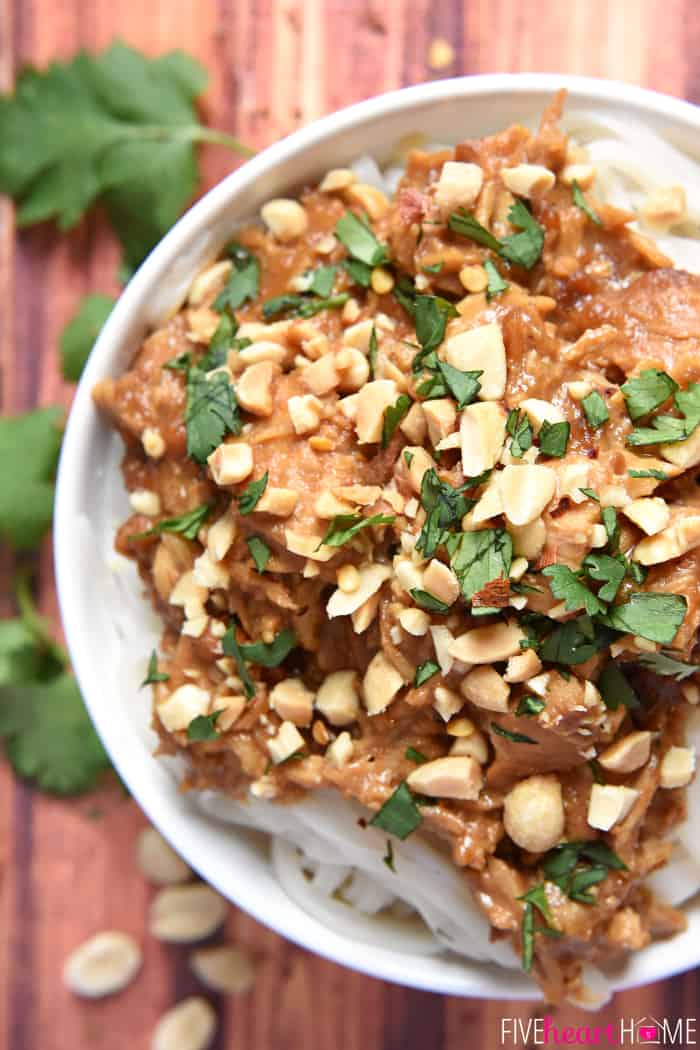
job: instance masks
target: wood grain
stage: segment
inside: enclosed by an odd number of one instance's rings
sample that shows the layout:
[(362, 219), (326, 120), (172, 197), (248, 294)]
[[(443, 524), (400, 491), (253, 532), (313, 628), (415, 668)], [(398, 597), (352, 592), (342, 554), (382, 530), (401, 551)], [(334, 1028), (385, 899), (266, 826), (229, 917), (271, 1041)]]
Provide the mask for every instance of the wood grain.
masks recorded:
[[(7, 89), (18, 66), (71, 56), (78, 48), (101, 49), (117, 36), (153, 55), (178, 46), (198, 57), (211, 71), (205, 106), (207, 120), (260, 147), (327, 112), (371, 95), (435, 76), (426, 65), (429, 43), (438, 36), (451, 42), (456, 58), (440, 75), (502, 71), (556, 71), (613, 77), (700, 102), (700, 12), (694, 0), (666, 0), (662, 9), (650, 0), (571, 0), (567, 3), (511, 0), (155, 0), (0, 0), (0, 87)], [(146, 1050), (158, 1014), (196, 987), (188, 973), (186, 952), (163, 947), (144, 935), (149, 892), (133, 865), (134, 838), (145, 820), (117, 788), (77, 802), (59, 802), (33, 792), (0, 767), (0, 1050)], [(261, 958), (260, 975), (253, 993), (244, 999), (217, 1003), (221, 1024), (215, 1047), (254, 1050), (386, 1050), (490, 1048), (498, 1045), (498, 1021), (503, 1016), (529, 1017), (531, 1006), (510, 1002), (487, 1003), (446, 998), (399, 988), (346, 971), (287, 944), (243, 914), (231, 914), (229, 934)], [(57, 370), (56, 338), (84, 291), (116, 291), (117, 248), (98, 216), (62, 239), (46, 228), (14, 235), (10, 206), (0, 203), (0, 367), (2, 411), (13, 412), (71, 397)], [(62, 987), (61, 968), (67, 952), (91, 932), (112, 926), (130, 931), (144, 943), (143, 974), (123, 995), (100, 1003), (79, 1003)], [(597, 1021), (602, 1025), (622, 1015), (694, 1013), (699, 989), (696, 972), (674, 980), (618, 996)], [(38, 561), (41, 605), (49, 615), (57, 612), (48, 547)], [(210, 148), (203, 156), (203, 190), (231, 169), (231, 156)], [(586, 1023), (586, 1016), (569, 1008), (558, 1012), (559, 1023)], [(11, 567), (3, 554), (0, 571), (9, 583)], [(6, 585), (1, 597), (4, 613), (11, 609)]]

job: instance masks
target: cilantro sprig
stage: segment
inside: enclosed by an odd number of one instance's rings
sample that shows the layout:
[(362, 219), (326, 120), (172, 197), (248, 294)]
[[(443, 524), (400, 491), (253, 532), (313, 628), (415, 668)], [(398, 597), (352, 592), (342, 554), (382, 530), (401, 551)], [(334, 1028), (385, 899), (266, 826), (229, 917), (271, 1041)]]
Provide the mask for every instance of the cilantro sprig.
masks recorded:
[(509, 210), (508, 219), (518, 232), (499, 240), (477, 221), (473, 215), (462, 209), (450, 214), (448, 224), (450, 230), (490, 249), (509, 262), (527, 269), (532, 269), (541, 257), (544, 245), (544, 229), (536, 220), (527, 206), (520, 200), (516, 200)]
[(194, 102), (206, 85), (206, 72), (196, 61), (178, 50), (152, 59), (119, 42), (93, 57), (82, 51), (70, 63), (54, 62), (43, 71), (28, 68), (19, 75), (14, 92), (0, 98), (0, 190), (12, 196), (18, 204), (18, 221), (23, 227), (54, 218), (62, 230), (73, 227), (93, 204), (102, 203), (113, 228), (122, 243), (127, 266), (133, 270), (175, 222), (195, 192), (198, 179), (196, 144), (208, 142), (248, 155), (251, 151), (235, 138), (200, 124)]

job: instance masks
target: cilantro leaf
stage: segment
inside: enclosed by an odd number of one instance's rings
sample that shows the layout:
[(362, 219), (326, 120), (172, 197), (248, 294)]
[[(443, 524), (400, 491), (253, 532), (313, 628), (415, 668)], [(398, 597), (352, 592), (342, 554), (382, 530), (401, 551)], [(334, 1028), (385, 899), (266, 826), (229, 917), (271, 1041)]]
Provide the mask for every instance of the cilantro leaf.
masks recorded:
[(610, 419), (609, 413), (606, 403), (598, 391), (592, 391), (582, 399), (581, 404), (587, 420), (590, 426), (594, 428), (598, 428)]
[(554, 423), (544, 420), (538, 435), (539, 446), (541, 454), (554, 458), (562, 458), (566, 453), (570, 432), (570, 424), (565, 421)]
[(284, 294), (266, 301), (263, 305), (262, 312), (265, 320), (280, 316), (296, 316), (309, 319), (325, 309), (336, 309), (342, 307), (349, 299), (349, 293), (340, 293), (334, 296), (323, 298), (301, 294)]
[(366, 518), (356, 514), (343, 514), (334, 516), (328, 529), (319, 546), (326, 545), (332, 547), (340, 547), (348, 542), (363, 529), (369, 526), (394, 524), (395, 516), (389, 515), (377, 514)]
[(487, 258), (484, 261), (483, 265), (487, 275), (488, 281), (486, 292), (487, 301), (491, 301), (496, 296), (508, 290), (511, 285), (502, 278), (498, 270), (492, 260)]
[(147, 535), (154, 535), (166, 532), (179, 534), (190, 540), (195, 540), (202, 525), (209, 515), (212, 508), (210, 504), (202, 504), (179, 516), (163, 520), (157, 523), (144, 534)]
[(572, 198), (575, 205), (596, 225), (602, 225), (602, 221), (598, 215), (587, 202), (577, 181), (575, 179), (572, 184)]
[(392, 294), (395, 299), (412, 318), (415, 313), (415, 303), (417, 292), (413, 280), (406, 274), (399, 274), (395, 282)]
[(32, 410), (22, 415), (0, 419), (0, 538), (17, 549), (27, 549), (37, 545), (49, 527), (53, 513), (54, 477), (61, 440), (59, 425), (64, 413), (58, 406)]
[(426, 559), (432, 557), (438, 545), (446, 539), (448, 528), (458, 523), (476, 501), (464, 495), (465, 491), (476, 486), (483, 479), (472, 479), (457, 488), (453, 488), (449, 483), (441, 481), (435, 469), (430, 467), (423, 476), (421, 484), (421, 504), (427, 516), (416, 543), (416, 547)]
[(141, 683), (141, 687), (151, 684), (155, 684), (161, 682), (168, 681), (170, 677), (169, 674), (158, 671), (158, 657), (155, 648), (151, 653), (149, 660), (146, 676)]
[(613, 601), (625, 576), (625, 566), (623, 562), (609, 555), (592, 552), (584, 559), (583, 567), (589, 577), (604, 584), (598, 592), (598, 597), (604, 602), (609, 603)]
[(252, 535), (246, 538), (246, 542), (256, 567), (258, 573), (261, 574), (265, 572), (271, 553), (269, 547), (259, 536)]
[(513, 732), (503, 727), (495, 722), (491, 722), (490, 727), (496, 734), (514, 743), (524, 743), (532, 745), (536, 745), (537, 741), (526, 735), (517, 732)]
[(457, 409), (460, 411), (475, 400), (481, 388), (480, 378), (483, 374), (483, 370), (473, 371), (463, 371), (443, 361), (438, 361), (438, 368), (446, 389), (452, 396), (457, 403)]
[(268, 668), (273, 668), (280, 665), (297, 645), (298, 641), (294, 632), (289, 628), (285, 628), (275, 636), (271, 643), (259, 642), (238, 646), (243, 660)]
[(427, 660), (419, 665), (416, 670), (413, 683), (416, 688), (418, 688), (440, 671), (439, 665), (433, 661)]
[(238, 501), (240, 515), (247, 515), (253, 512), (263, 495), (267, 487), (270, 472), (266, 471), (260, 479), (257, 479), (249, 483), (240, 495)]
[(411, 746), (408, 746), (405, 751), (405, 757), (409, 760), (419, 765), (428, 761), (425, 755)]
[(228, 375), (222, 372), (216, 372), (208, 375), (198, 368), (190, 368), (187, 378), (187, 401), (185, 418), (187, 433), (187, 454), (201, 464), (205, 463), (208, 457), (219, 445), (227, 433), (239, 434), (241, 430), (241, 422), (234, 390), (230, 383)]
[[(222, 313), (218, 325), (209, 343), (206, 354), (199, 360), (198, 366), (202, 371), (207, 372), (220, 367), (226, 363), (229, 350), (233, 348), (238, 325), (232, 315), (228, 313)], [(169, 367), (173, 367), (173, 363), (169, 363)]]
[(606, 648), (614, 635), (597, 624), (593, 624), (588, 615), (585, 614), (557, 626), (544, 640), (539, 648), (539, 655), (543, 661), (568, 666), (574, 666), (585, 662), (598, 652)]
[(620, 389), (625, 398), (628, 414), (633, 422), (651, 412), (662, 404), (679, 389), (677, 383), (664, 371), (657, 369), (645, 369), (637, 376), (630, 379), (622, 385)]
[(216, 722), (224, 709), (215, 711), (208, 715), (200, 715), (191, 720), (187, 728), (187, 737), (189, 741), (210, 741), (215, 739), (220, 735), (216, 727)]
[(700, 665), (691, 664), (679, 660), (670, 653), (658, 652), (656, 653), (643, 653), (636, 659), (638, 664), (660, 676), (673, 677), (678, 683), (700, 671)]
[(66, 671), (46, 681), (37, 681), (7, 686), (1, 690), (0, 717), (0, 737), (4, 737), (6, 754), (18, 775), (34, 780), (44, 790), (61, 795), (79, 794), (92, 789), (103, 772), (109, 768), (109, 760), (86, 712), (75, 679)]
[(526, 205), (520, 200), (516, 200), (508, 212), (508, 221), (521, 232), (509, 236), (503, 239), (499, 247), (499, 254), (510, 262), (531, 270), (541, 257), (544, 244), (544, 229), (536, 220)]
[(663, 593), (635, 592), (630, 595), (627, 601), (610, 608), (607, 614), (601, 618), (602, 622), (621, 632), (633, 634), (667, 646), (672, 643), (686, 615), (688, 604), (687, 599), (682, 595)]
[(370, 267), (374, 267), (388, 261), (387, 247), (378, 241), (370, 227), (352, 212), (348, 211), (337, 222), (335, 228), (335, 234), (338, 239), (345, 247), (352, 258), (360, 261)]
[(620, 529), (617, 512), (615, 508), (611, 506), (606, 506), (601, 513), (602, 522), (605, 528), (609, 547), (614, 553), (619, 549), (620, 537)]
[(334, 265), (326, 265), (306, 272), (303, 277), (308, 284), (305, 290), (321, 298), (326, 298), (330, 295), (337, 273), (338, 267)]
[(451, 316), (455, 316), (456, 312), (453, 306), (445, 300), (437, 296), (417, 295), (415, 299), (414, 310), (415, 331), (417, 340), (421, 347), (421, 351), (413, 361), (413, 371), (419, 371), (422, 366), (426, 356), (439, 347), (444, 340), (447, 320)]
[(394, 433), (401, 422), (408, 412), (412, 404), (411, 398), (405, 394), (401, 394), (393, 406), (387, 406), (384, 412), (381, 441), (382, 449), (387, 447)]
[(474, 216), (467, 212), (463, 207), (449, 215), (448, 226), (450, 230), (498, 253), (502, 246), (496, 237), (476, 220)]
[(91, 294), (83, 298), (76, 312), (64, 328), (60, 338), (60, 346), (62, 373), (66, 380), (76, 382), (79, 378), (91, 350), (116, 301), (113, 297), (101, 294)]
[(675, 406), (682, 414), (683, 418), (666, 415), (657, 416), (652, 418), (650, 427), (635, 428), (627, 438), (627, 444), (634, 446), (641, 446), (659, 443), (673, 443), (685, 440), (694, 432), (700, 423), (700, 383), (691, 383), (686, 391), (677, 391), (674, 397)]
[(582, 487), (578, 490), (589, 498), (598, 503), (600, 503), (600, 498), (596, 491), (589, 488)]
[(668, 480), (668, 474), (658, 469), (652, 468), (641, 470), (629, 469), (627, 473), (631, 478), (652, 478), (660, 481), (664, 481)]
[(363, 262), (358, 259), (349, 258), (342, 261), (343, 267), (354, 282), (364, 288), (369, 288), (371, 281), (372, 267)]
[(422, 817), (412, 794), (405, 781), (402, 781), (392, 794), (370, 820), (368, 824), (383, 829), (403, 841), (421, 825)]
[(232, 313), (247, 301), (254, 301), (259, 293), (260, 265), (255, 256), (243, 246), (234, 242), (229, 248), (233, 266), (225, 285), (214, 301), (213, 308), (219, 312), (228, 311)]
[[(512, 559), (512, 539), (504, 529), (482, 529), (448, 537), (447, 547), (451, 557), (451, 567), (459, 581), (463, 596), (468, 600), (475, 594), (483, 590), (490, 581), (500, 578), (507, 579), (510, 571)], [(485, 614), (489, 610), (479, 607), (478, 614)]]
[(54, 62), (43, 72), (28, 68), (19, 75), (14, 94), (0, 98), (0, 139), (4, 144), (0, 161), (0, 189), (17, 200), (19, 224), (24, 226), (55, 218), (62, 230), (75, 225), (90, 206), (100, 199), (124, 248), (128, 266), (134, 268), (175, 222), (195, 191), (198, 176), (195, 143), (212, 140), (240, 152), (250, 152), (234, 139), (199, 124), (194, 102), (205, 86), (206, 75), (200, 64), (178, 51), (151, 60), (122, 43), (116, 43), (95, 57), (81, 52), (69, 63)]
[(368, 348), (369, 378), (375, 379), (376, 364), (378, 349), (378, 342), (376, 332), (376, 328), (373, 324), (371, 331)]
[(606, 707), (611, 710), (617, 710), (621, 704), (629, 709), (640, 707), (640, 703), (626, 676), (620, 666), (612, 660), (603, 668), (597, 682), (597, 686)]
[(526, 414), (515, 408), (509, 412), (506, 424), (506, 431), (511, 437), (510, 454), (515, 458), (521, 458), (532, 445), (533, 439), (533, 431), (529, 419)]
[(436, 597), (428, 591), (418, 588), (414, 588), (409, 592), (418, 606), (428, 611), (440, 614), (446, 613), (449, 609), (449, 605)]
[(521, 698), (515, 713), (518, 716), (533, 716), (544, 710), (546, 705), (544, 700), (533, 695), (526, 695)]
[(250, 701), (255, 695), (255, 685), (249, 673), (239, 644), (236, 637), (236, 623), (234, 622), (228, 628), (222, 639), (222, 648), (224, 655), (232, 657), (236, 662), (238, 673), (242, 683), (245, 695)]
[(604, 610), (604, 604), (598, 599), (569, 567), (562, 564), (553, 564), (546, 567), (541, 572), (550, 579), (550, 587), (553, 595), (560, 600), (564, 601), (566, 611), (574, 611), (583, 608), (588, 615), (592, 616)]

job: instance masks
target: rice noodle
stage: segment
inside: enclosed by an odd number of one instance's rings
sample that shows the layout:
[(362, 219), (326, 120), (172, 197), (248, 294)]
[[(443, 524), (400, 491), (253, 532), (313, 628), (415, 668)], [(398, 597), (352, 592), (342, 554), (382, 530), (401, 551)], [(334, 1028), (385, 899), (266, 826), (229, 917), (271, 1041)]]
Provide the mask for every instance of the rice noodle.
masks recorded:
[[(491, 928), (473, 900), (466, 877), (436, 845), (417, 834), (405, 842), (393, 841), (393, 871), (386, 865), (386, 835), (371, 827), (358, 826), (358, 817), (368, 814), (359, 806), (329, 791), (315, 792), (298, 803), (281, 806), (255, 797), (242, 804), (208, 790), (198, 795), (198, 805), (209, 815), (230, 824), (256, 829), (272, 836), (271, 863), (279, 883), (292, 900), (342, 935), (361, 941), (381, 942), (398, 950), (428, 955), (447, 950), (469, 958), (519, 969), (519, 963), (508, 941), (491, 941)], [(580, 111), (567, 115), (563, 126), (586, 149), (598, 175), (594, 193), (603, 200), (637, 211), (649, 190), (674, 183), (684, 186), (688, 201), (688, 220), (672, 232), (652, 236), (678, 267), (700, 273), (700, 165), (638, 122), (623, 122), (594, 111)], [(676, 905), (688, 900), (700, 890), (700, 844), (689, 821), (679, 829), (671, 862), (648, 881), (666, 902)], [(393, 194), (402, 172), (395, 158), (383, 174), (373, 158), (361, 157), (351, 166), (360, 180)], [(609, 998), (609, 981), (587, 967), (587, 996), (577, 1003), (585, 1008), (597, 1008)], [(689, 720), (688, 740), (700, 750), (700, 712), (693, 712)], [(700, 815), (700, 779), (688, 788), (689, 812)]]

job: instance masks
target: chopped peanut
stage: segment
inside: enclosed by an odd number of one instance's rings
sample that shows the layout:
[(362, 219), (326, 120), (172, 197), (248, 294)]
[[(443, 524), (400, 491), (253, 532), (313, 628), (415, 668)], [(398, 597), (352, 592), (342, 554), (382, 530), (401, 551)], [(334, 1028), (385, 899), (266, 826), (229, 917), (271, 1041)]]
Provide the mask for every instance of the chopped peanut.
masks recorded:
[(217, 485), (223, 486), (236, 484), (244, 480), (253, 472), (253, 452), (250, 445), (242, 441), (222, 443), (207, 459), (213, 479)]
[(364, 702), (368, 714), (373, 715), (381, 713), (390, 705), (404, 685), (403, 677), (382, 651), (378, 651), (370, 662), (364, 677), (362, 687)]
[(425, 763), (410, 773), (407, 778), (407, 785), (415, 792), (433, 797), (469, 800), (477, 799), (483, 785), (483, 778), (479, 764), (474, 758), (467, 756), (449, 756)]
[(521, 651), (520, 643), (526, 636), (516, 623), (499, 623), (470, 630), (456, 638), (449, 646), (449, 653), (456, 659), (468, 664), (488, 664), (507, 659)]
[(460, 436), (463, 470), (466, 477), (475, 477), (495, 466), (500, 456), (505, 440), (506, 415), (502, 408), (495, 402), (486, 401), (469, 405), (462, 411), (460, 425)]
[(294, 240), (306, 232), (308, 225), (308, 216), (303, 206), (293, 199), (279, 198), (270, 201), (261, 208), (261, 218), (272, 234), (280, 241), (284, 243)]
[(493, 322), (460, 333), (450, 338), (445, 345), (445, 358), (448, 363), (462, 371), (482, 371), (479, 381), (481, 385), (478, 396), (481, 400), (488, 401), (498, 400), (504, 396), (506, 380), (506, 357), (501, 328), (497, 323)]
[(545, 192), (552, 188), (555, 182), (555, 174), (543, 166), (523, 163), (511, 168), (502, 169), (501, 175), (505, 185), (514, 195), (528, 198)]
[(696, 764), (696, 756), (694, 748), (673, 746), (667, 751), (662, 760), (660, 768), (660, 786), (667, 789), (678, 788), (688, 785), (694, 776)]
[(319, 689), (315, 701), (316, 709), (334, 726), (345, 726), (357, 720), (360, 710), (357, 688), (357, 672), (353, 670), (341, 670), (327, 675)]
[(269, 514), (278, 517), (287, 517), (292, 514), (298, 502), (299, 493), (290, 489), (267, 486), (255, 508), (256, 512)]
[(556, 776), (537, 774), (522, 780), (505, 796), (503, 815), (505, 830), (512, 840), (521, 848), (533, 853), (542, 853), (557, 845), (564, 833), (565, 817), (561, 786)]
[(483, 182), (483, 171), (477, 164), (454, 161), (446, 161), (443, 165), (440, 176), (435, 188), (435, 200), (443, 215), (447, 215), (460, 207), (468, 208), (473, 205), (480, 193)]
[(236, 384), (236, 396), (242, 408), (254, 415), (264, 417), (271, 415), (273, 410), (272, 386), (273, 378), (281, 372), (279, 366), (269, 361), (264, 361), (247, 367), (239, 378)]
[(287, 403), (287, 407), (292, 424), (296, 433), (301, 435), (312, 432), (318, 428), (323, 412), (323, 403), (313, 394), (299, 395), (290, 397)]
[(278, 765), (303, 749), (305, 745), (304, 739), (294, 724), (290, 721), (283, 721), (275, 737), (267, 741), (267, 749), (273, 764)]
[(593, 784), (591, 791), (587, 820), (589, 825), (597, 830), (608, 831), (626, 817), (640, 794), (637, 790), (625, 786)]
[(423, 588), (447, 605), (452, 605), (460, 595), (460, 587), (456, 576), (449, 567), (437, 559), (432, 559), (424, 570), (423, 581)]
[(489, 666), (478, 666), (469, 672), (462, 681), (460, 689), (464, 696), (478, 707), (490, 711), (504, 712), (508, 710), (508, 702), (510, 694), (510, 687), (501, 675), (493, 668)]
[(638, 731), (627, 735), (619, 739), (598, 756), (598, 762), (604, 768), (617, 773), (627, 773), (635, 771), (645, 765), (649, 758), (652, 738), (651, 733), (646, 731)]

